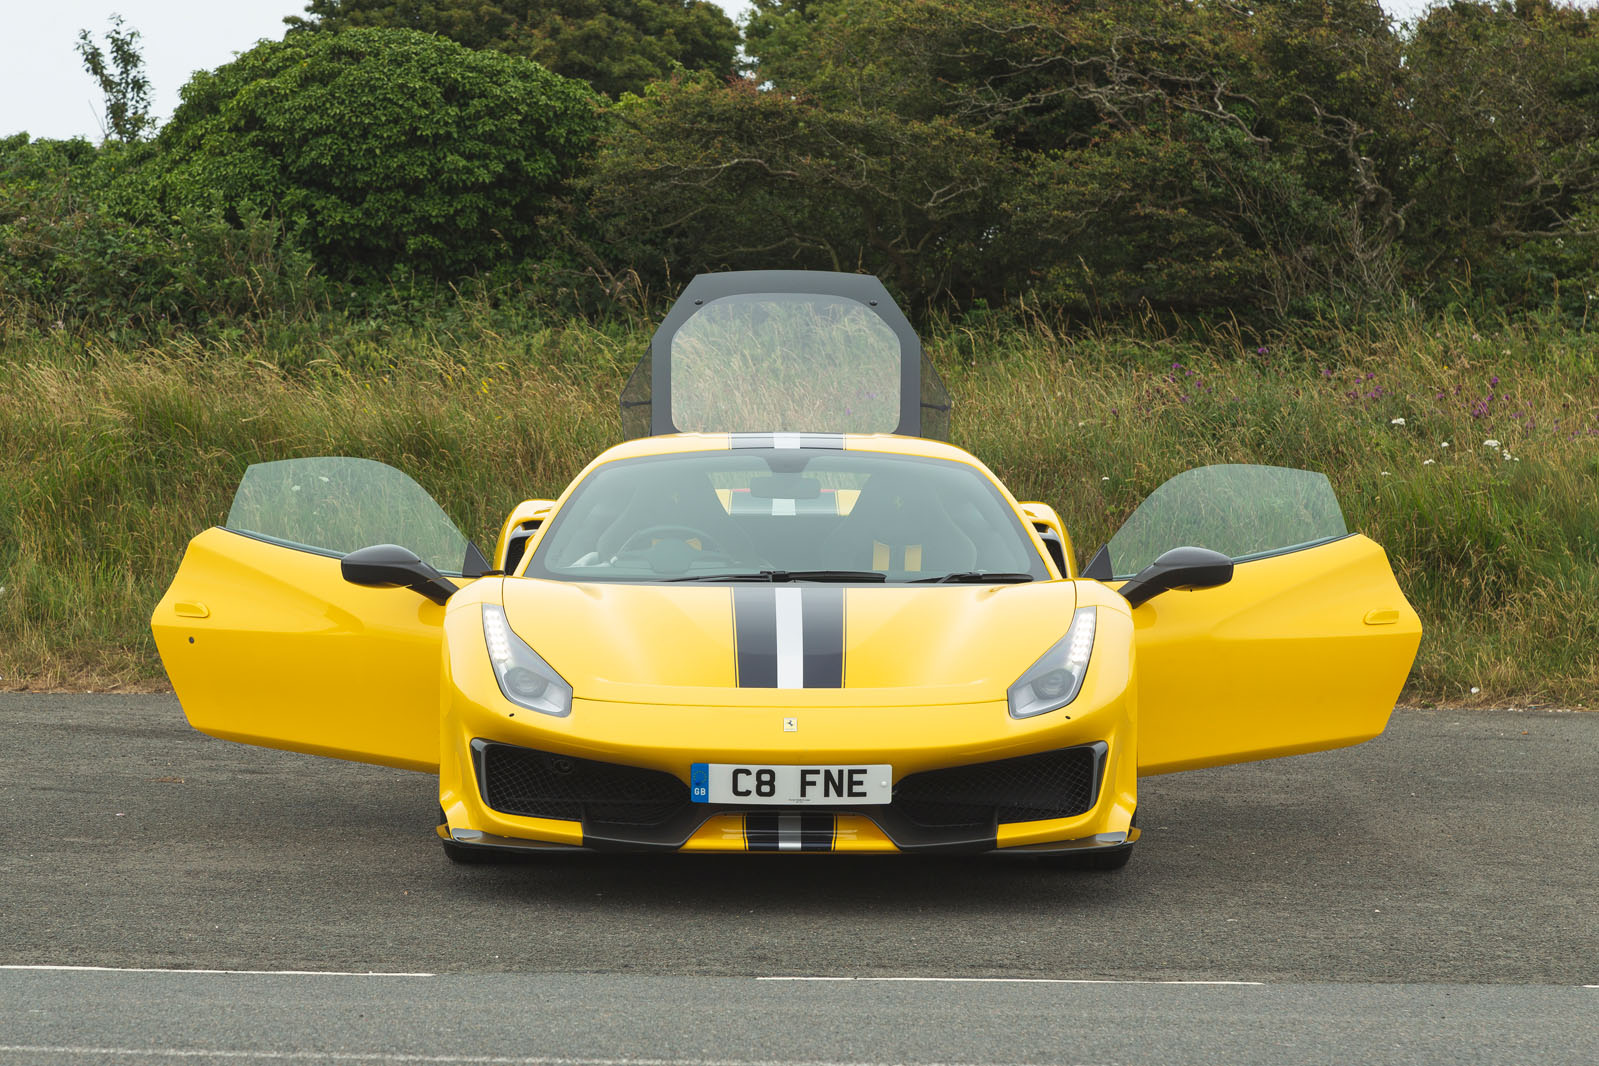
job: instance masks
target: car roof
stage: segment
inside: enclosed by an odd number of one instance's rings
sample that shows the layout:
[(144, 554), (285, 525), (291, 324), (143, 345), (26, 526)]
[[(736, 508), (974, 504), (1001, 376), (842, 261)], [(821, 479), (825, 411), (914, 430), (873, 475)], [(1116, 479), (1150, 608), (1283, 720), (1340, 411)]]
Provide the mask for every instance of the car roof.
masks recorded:
[(591, 465), (631, 458), (746, 448), (798, 447), (873, 452), (944, 459), (971, 464), (982, 465), (970, 452), (943, 441), (895, 434), (737, 433), (677, 433), (637, 438), (613, 446), (597, 456)]

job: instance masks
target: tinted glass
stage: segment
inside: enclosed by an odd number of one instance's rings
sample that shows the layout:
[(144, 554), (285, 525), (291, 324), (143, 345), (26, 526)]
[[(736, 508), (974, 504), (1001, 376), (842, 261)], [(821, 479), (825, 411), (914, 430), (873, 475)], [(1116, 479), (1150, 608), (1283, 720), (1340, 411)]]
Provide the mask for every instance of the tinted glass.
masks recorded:
[(406, 475), (379, 462), (345, 457), (318, 457), (257, 464), (248, 467), (236, 493), (225, 527), (292, 547), (338, 557), (374, 544), (392, 543), (408, 548), (442, 573), (460, 575), (466, 558), (467, 541), (424, 489)]
[(644, 581), (777, 570), (881, 571), (889, 582), (917, 581), (972, 570), (1028, 573), (1041, 580), (1048, 575), (1022, 524), (992, 482), (975, 468), (957, 462), (832, 449), (748, 449), (615, 461), (595, 469), (560, 510), (529, 563), (526, 575), (588, 581)]
[(1244, 465), (1217, 465), (1190, 470), (1166, 482), (1150, 495), (1112, 538), (1108, 546), (1112, 568), (1118, 579), (1133, 576), (1170, 548), (1196, 545), (1220, 552), (1238, 561), (1299, 549), (1347, 535), (1345, 521), (1328, 479), (1323, 474), (1290, 468)]
[(899, 426), (901, 351), (898, 337), (882, 318), (860, 301), (824, 294), (744, 294), (713, 300), (687, 320), (672, 337), (670, 357), (673, 423), (679, 431), (754, 432), (778, 430), (820, 432), (892, 432)]

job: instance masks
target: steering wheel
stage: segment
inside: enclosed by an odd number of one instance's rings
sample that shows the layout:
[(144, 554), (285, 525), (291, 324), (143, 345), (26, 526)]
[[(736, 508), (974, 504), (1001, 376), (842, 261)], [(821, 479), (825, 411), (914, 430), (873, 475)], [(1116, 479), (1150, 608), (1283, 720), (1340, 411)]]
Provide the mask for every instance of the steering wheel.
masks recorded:
[(686, 541), (691, 540), (699, 540), (701, 544), (701, 551), (716, 554), (726, 558), (732, 558), (727, 551), (716, 538), (696, 527), (672, 524), (661, 524), (647, 527), (637, 531), (626, 539), (616, 550), (615, 556), (619, 557), (630, 550), (645, 550), (645, 548), (633, 548), (636, 542), (653, 537)]

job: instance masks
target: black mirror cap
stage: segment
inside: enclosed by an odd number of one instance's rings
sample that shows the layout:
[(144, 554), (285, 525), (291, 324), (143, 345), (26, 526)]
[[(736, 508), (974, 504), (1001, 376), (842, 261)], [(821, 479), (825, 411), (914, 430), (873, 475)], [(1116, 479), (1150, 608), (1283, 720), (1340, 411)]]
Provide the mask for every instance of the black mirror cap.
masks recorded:
[(402, 587), (410, 589), (442, 606), (458, 588), (407, 548), (392, 544), (381, 544), (363, 548), (344, 556), (341, 562), (341, 572), (346, 581), (368, 587)]
[(1194, 590), (1217, 587), (1230, 581), (1233, 575), (1234, 564), (1231, 558), (1219, 552), (1199, 547), (1185, 546), (1168, 550), (1142, 571), (1126, 582), (1119, 591), (1132, 607), (1136, 608), (1157, 594), (1175, 589)]

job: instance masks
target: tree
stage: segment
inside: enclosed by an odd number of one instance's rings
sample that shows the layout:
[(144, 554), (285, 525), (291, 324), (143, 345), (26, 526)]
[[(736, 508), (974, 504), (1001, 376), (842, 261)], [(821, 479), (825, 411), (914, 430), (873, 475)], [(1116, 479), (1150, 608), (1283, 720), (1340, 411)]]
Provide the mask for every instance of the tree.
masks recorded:
[(739, 31), (721, 8), (708, 0), (308, 0), (305, 18), (292, 16), (285, 20), (294, 32), (314, 30), (330, 32), (363, 27), (414, 29), (443, 36), (471, 48), (495, 50), (531, 59), (564, 76), (587, 80), (595, 89), (616, 98), (625, 92), (642, 92), (645, 86), (679, 68), (727, 77), (736, 72)]
[[(812, 127), (828, 117), (853, 121), (894, 152), (899, 142), (880, 130), (938, 130), (944, 146), (983, 145), (960, 164), (964, 186), (984, 191), (967, 202), (987, 216), (961, 221), (962, 239), (942, 232), (922, 248), (952, 257), (940, 269), (944, 292), (989, 300), (1028, 295), (1067, 309), (1113, 315), (1144, 305), (1175, 310), (1282, 311), (1345, 271), (1339, 217), (1325, 195), (1294, 169), (1309, 158), (1300, 145), (1275, 141), (1273, 69), (1260, 44), (1268, 22), (1238, 4), (1135, 0), (757, 0), (748, 38), (758, 80), (773, 87), (770, 95), (808, 100)], [(939, 189), (954, 164), (907, 155)], [(761, 146), (744, 140), (726, 146), (729, 157), (761, 157)], [(654, 127), (658, 144), (694, 132)], [(779, 218), (793, 213), (792, 195), (772, 206)], [(730, 243), (742, 231), (733, 221), (717, 235)], [(1327, 0), (1375, 10), (1375, 0)], [(871, 157), (873, 138), (862, 138), (858, 152)], [(1342, 193), (1348, 181), (1322, 183)], [(1345, 160), (1327, 164), (1342, 176)]]
[(356, 29), (336, 34), (292, 34), (280, 42), (263, 42), (215, 71), (197, 73), (182, 90), (182, 102), (158, 140), (162, 188), (168, 205), (198, 207), (218, 204), (231, 213), (250, 203), (271, 213), (299, 235), (325, 270), (336, 277), (379, 278), (399, 266), (445, 278), (504, 262), (537, 258), (547, 250), (539, 218), (573, 173), (599, 124), (597, 97), (582, 83), (562, 78), (525, 59), (471, 49), (416, 31)]
[(1410, 85), (1411, 152), (1406, 167), (1406, 245), (1419, 272), (1454, 275), (1490, 287), (1497, 300), (1547, 299), (1561, 276), (1594, 283), (1599, 254), (1599, 12), (1534, 0), (1493, 4), (1458, 1), (1432, 8), (1419, 22), (1407, 50)]
[(763, 91), (746, 79), (728, 83), (703, 75), (655, 84), (643, 97), (624, 97), (581, 185), (602, 235), (598, 245), (657, 284), (709, 270), (774, 267), (868, 271), (878, 274), (915, 308), (954, 294), (961, 300), (1002, 294), (1006, 270), (991, 268), (991, 258), (1004, 250), (994, 231), (1010, 176), (1009, 161), (992, 137), (943, 119), (909, 120), (881, 110), (828, 110), (801, 96)]
[(87, 29), (81, 30), (76, 47), (86, 70), (98, 82), (104, 97), (105, 124), (101, 132), (108, 137), (113, 135), (124, 142), (139, 141), (155, 123), (150, 113), (150, 83), (144, 72), (143, 58), (139, 48), (140, 33), (135, 29), (125, 30), (121, 15), (112, 15), (104, 51), (92, 38)]

